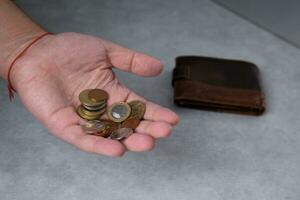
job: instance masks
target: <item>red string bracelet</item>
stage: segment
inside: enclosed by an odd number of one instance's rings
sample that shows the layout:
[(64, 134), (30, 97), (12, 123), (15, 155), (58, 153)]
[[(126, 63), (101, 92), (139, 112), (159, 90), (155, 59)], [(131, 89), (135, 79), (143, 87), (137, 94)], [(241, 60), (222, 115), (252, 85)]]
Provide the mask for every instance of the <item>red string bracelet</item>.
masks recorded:
[(19, 53), (10, 65), (9, 68), (7, 77), (8, 83), (7, 85), (8, 93), (10, 101), (14, 98), (14, 92), (16, 92), (17, 91), (13, 88), (12, 83), (10, 77), (11, 72), (13, 67), (15, 63), (30, 47), (40, 39), (47, 35), (51, 35), (53, 33), (47, 32), (45, 33), (44, 33), (36, 38), (23, 50)]

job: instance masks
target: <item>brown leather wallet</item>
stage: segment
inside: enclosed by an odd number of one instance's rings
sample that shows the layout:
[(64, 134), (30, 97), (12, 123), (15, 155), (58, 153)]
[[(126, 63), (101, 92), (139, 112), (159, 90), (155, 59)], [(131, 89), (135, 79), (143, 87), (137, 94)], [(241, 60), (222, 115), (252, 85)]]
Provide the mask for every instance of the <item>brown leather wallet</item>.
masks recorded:
[(244, 114), (259, 115), (263, 113), (265, 109), (264, 95), (260, 84), (258, 67), (252, 63), (243, 61), (197, 56), (180, 56), (176, 58), (176, 63), (173, 73), (172, 84), (174, 88), (174, 102), (178, 105), (209, 110), (233, 112)]

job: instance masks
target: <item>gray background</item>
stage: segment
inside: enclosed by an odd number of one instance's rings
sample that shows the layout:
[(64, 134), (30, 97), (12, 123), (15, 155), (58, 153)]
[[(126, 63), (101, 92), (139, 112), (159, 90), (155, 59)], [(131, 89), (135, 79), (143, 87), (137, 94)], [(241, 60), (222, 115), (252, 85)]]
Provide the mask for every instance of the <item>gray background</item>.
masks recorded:
[(212, 0), (224, 6), (237, 14), (251, 21), (261, 27), (263, 27), (267, 30), (275, 34), (281, 38), (293, 44), (298, 47), (300, 47), (300, 4), (299, 0)]
[[(44, 27), (53, 32), (74, 31), (100, 36), (157, 57), (165, 62), (165, 69), (162, 75), (156, 78), (145, 79), (117, 71), (119, 78), (131, 88), (149, 99), (175, 110), (181, 116), (181, 123), (175, 128), (174, 133), (170, 138), (157, 141), (156, 149), (147, 153), (128, 153), (123, 158), (115, 159), (84, 153), (52, 136), (26, 110), (21, 104), (18, 98), (12, 103), (8, 101), (5, 82), (0, 80), (0, 200), (20, 199), (24, 200), (41, 199), (75, 200), (116, 199), (151, 199), (250, 200), (264, 199), (269, 200), (300, 200), (300, 168), (299, 99), (300, 70), (299, 65), (300, 51), (294, 47), (208, 0), (164, 1), (159, 0), (147, 1), (134, 0), (130, 1), (113, 0), (107, 1), (78, 1), (71, 0), (55, 1), (19, 0), (19, 5)], [(260, 67), (267, 98), (267, 112), (262, 117), (256, 117), (179, 108), (175, 107), (172, 102), (171, 73), (175, 57), (184, 54), (191, 54), (250, 60)]]

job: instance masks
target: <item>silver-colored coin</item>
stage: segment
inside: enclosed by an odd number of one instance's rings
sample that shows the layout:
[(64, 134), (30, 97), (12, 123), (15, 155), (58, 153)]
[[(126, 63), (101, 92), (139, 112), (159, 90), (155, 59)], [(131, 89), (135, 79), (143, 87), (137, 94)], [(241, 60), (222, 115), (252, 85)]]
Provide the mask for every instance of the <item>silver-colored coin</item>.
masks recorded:
[(86, 133), (91, 134), (100, 132), (104, 130), (105, 128), (105, 123), (104, 123), (99, 120), (89, 120), (91, 121), (87, 121), (84, 125), (83, 123), (82, 128)]
[(129, 116), (131, 112), (131, 108), (127, 103), (123, 102), (119, 102), (112, 105), (108, 110), (108, 116), (112, 121), (117, 122), (121, 122), (127, 119)]
[(131, 128), (120, 128), (116, 130), (110, 135), (110, 137), (108, 138), (115, 140), (122, 140), (127, 138), (131, 135), (133, 134), (133, 129)]

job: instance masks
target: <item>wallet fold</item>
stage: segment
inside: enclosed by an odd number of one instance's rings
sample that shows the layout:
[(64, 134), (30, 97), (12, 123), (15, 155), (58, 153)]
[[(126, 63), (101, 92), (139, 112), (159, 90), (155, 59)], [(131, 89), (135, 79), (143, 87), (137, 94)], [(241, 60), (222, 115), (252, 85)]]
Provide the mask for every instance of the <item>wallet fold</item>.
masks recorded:
[(181, 56), (176, 58), (176, 64), (173, 73), (172, 84), (174, 88), (174, 101), (177, 105), (208, 110), (222, 111), (240, 113), (244, 114), (259, 115), (263, 113), (265, 109), (265, 100), (260, 83), (259, 76), (259, 70), (257, 66), (250, 62), (234, 60), (196, 56)]

